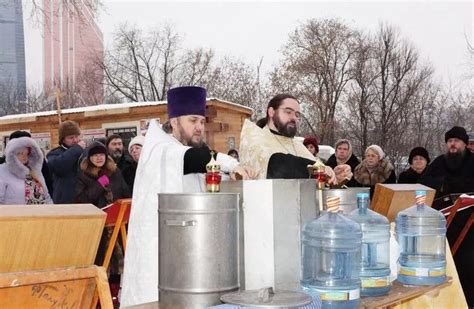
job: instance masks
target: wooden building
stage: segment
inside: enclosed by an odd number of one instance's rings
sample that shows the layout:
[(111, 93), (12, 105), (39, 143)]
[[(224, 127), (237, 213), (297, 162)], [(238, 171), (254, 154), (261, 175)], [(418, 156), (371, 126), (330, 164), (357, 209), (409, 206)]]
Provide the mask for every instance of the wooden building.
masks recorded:
[[(84, 140), (88, 142), (98, 138), (103, 138), (112, 134), (120, 134), (123, 138), (126, 146), (131, 138), (139, 134), (144, 135), (150, 119), (156, 119), (161, 123), (167, 122), (167, 101), (159, 102), (141, 102), (110, 104), (106, 104), (62, 110), (60, 117), (57, 111), (49, 111), (26, 114), (10, 115), (0, 117), (0, 133), (3, 143), (0, 143), (0, 151), (2, 155), (6, 143), (11, 133), (17, 130), (24, 130), (30, 132), (32, 136), (46, 152), (58, 145), (58, 133), (59, 119), (76, 121), (80, 126)], [(240, 140), (240, 133), (244, 120), (250, 117), (253, 111), (251, 108), (237, 104), (209, 97), (207, 101), (206, 114), (206, 141), (211, 148), (224, 153), (233, 148), (238, 149)]]

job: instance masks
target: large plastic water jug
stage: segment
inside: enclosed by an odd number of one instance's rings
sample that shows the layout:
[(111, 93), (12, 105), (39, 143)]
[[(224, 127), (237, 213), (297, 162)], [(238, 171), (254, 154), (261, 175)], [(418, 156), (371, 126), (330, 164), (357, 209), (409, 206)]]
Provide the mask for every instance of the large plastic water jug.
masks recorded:
[(398, 279), (401, 283), (409, 285), (434, 285), (442, 283), (446, 280), (446, 258), (445, 254), (446, 234), (446, 219), (440, 212), (425, 205), (426, 191), (416, 191), (416, 205), (398, 213), (396, 220), (396, 237), (400, 247)]
[(302, 236), (302, 267), (303, 265), (301, 285), (303, 290), (308, 293), (319, 296), (321, 300), (322, 308), (358, 308), (360, 296), (360, 278), (359, 280), (361, 243), (362, 235), (360, 225), (339, 213), (329, 212), (310, 222), (304, 226)]
[(358, 209), (353, 210), (348, 217), (356, 222), (360, 224), (362, 232), (361, 259), (360, 271), (361, 289), (361, 296), (378, 296), (387, 294), (391, 287), (390, 278), (390, 255), (389, 251), (390, 229), (390, 225), (387, 218), (369, 209), (368, 210), (369, 200), (369, 193), (357, 193), (357, 203)]

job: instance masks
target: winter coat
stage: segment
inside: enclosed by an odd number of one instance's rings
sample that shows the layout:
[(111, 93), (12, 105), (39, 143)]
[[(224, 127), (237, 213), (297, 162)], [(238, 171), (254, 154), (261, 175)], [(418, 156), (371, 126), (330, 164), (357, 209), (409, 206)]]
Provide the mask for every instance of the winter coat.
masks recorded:
[(53, 199), (55, 204), (65, 204), (74, 203), (75, 199), (75, 188), (77, 179), (78, 167), (78, 161), (84, 149), (78, 145), (74, 145), (69, 148), (62, 145), (50, 151), (47, 155), (49, 171), (53, 181)]
[(123, 173), (124, 170), (133, 164), (133, 159), (128, 156), (124, 154), (123, 154), (116, 163), (117, 166), (119, 170)]
[(136, 172), (138, 164), (137, 162), (133, 161), (131, 165), (125, 167), (123, 171), (122, 172), (123, 177), (129, 188), (132, 193), (133, 193), (134, 179), (135, 181)]
[(474, 154), (473, 154), (466, 150), (464, 154), (462, 165), (456, 169), (450, 169), (446, 163), (445, 155), (438, 156), (426, 169), (421, 179), (421, 183), (432, 188), (436, 189), (436, 197), (438, 197), (453, 193), (461, 193), (474, 192)]
[[(351, 168), (352, 173), (354, 173), (355, 168), (360, 164), (360, 162), (358, 158), (353, 154), (351, 154), (351, 156), (347, 162), (345, 164), (349, 165)], [(335, 155), (336, 154), (332, 154), (326, 163), (326, 165), (330, 166), (333, 170), (338, 164)], [(348, 187), (356, 187), (359, 185), (353, 176), (350, 181), (345, 185)]]
[[(52, 204), (53, 202), (50, 196), (43, 176), (41, 172), (42, 164), (44, 159), (43, 154), (40, 148), (35, 141), (28, 137), (20, 137), (9, 141), (5, 150), (6, 163), (0, 165), (0, 204), (13, 204), (26, 205), (27, 203), (25, 192), (26, 187), (25, 182), (27, 176), (33, 173), (41, 186), (44, 194), (44, 204)], [(29, 168), (20, 162), (16, 156), (17, 151), (28, 146), (31, 150), (29, 157), (28, 164)]]
[(398, 183), (401, 184), (411, 184), (420, 183), (420, 180), (422, 175), (425, 170), (426, 172), (426, 167), (422, 173), (418, 173), (410, 167), (410, 168), (400, 173), (398, 180)]
[(372, 197), (374, 192), (375, 184), (380, 183), (385, 184), (396, 183), (396, 176), (394, 168), (390, 162), (386, 159), (381, 159), (378, 165), (372, 173), (367, 169), (366, 165), (366, 161), (364, 160), (355, 168), (353, 173), (358, 187), (370, 187), (370, 196)]
[[(41, 171), (46, 183), (50, 195), (52, 194), (53, 190), (52, 180), (50, 175), (48, 165), (45, 159), (43, 162)], [(5, 156), (1, 156), (3, 157), (0, 157), (0, 164), (4, 164), (5, 162)]]
[[(131, 197), (130, 191), (127, 184), (125, 182), (120, 171), (116, 166), (113, 160), (108, 156), (105, 166), (100, 169), (94, 168), (92, 164), (87, 158), (84, 158), (81, 163), (75, 190), (75, 201), (78, 203), (91, 203), (100, 208), (104, 207), (118, 199)], [(104, 187), (96, 180), (103, 175), (108, 175), (110, 184)]]

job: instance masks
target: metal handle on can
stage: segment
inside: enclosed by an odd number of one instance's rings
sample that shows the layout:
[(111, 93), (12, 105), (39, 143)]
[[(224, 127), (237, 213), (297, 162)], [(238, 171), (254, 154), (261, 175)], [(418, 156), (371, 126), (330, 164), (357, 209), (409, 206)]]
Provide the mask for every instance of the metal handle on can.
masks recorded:
[(195, 226), (197, 225), (197, 221), (195, 220), (191, 220), (187, 221), (183, 220), (165, 220), (165, 224), (169, 226), (178, 226), (182, 227), (191, 226)]
[(273, 287), (266, 287), (258, 290), (258, 298), (259, 302), (265, 303), (271, 301), (274, 295), (274, 292)]

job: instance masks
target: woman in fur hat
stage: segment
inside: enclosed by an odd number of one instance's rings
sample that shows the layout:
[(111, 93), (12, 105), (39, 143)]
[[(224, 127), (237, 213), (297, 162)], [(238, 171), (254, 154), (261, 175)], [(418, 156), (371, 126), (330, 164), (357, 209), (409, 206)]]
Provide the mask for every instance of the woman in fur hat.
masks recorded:
[(421, 147), (414, 147), (410, 152), (408, 161), (410, 166), (408, 169), (400, 173), (398, 183), (402, 183), (411, 184), (419, 183), (422, 175), (430, 161), (430, 158), (428, 152), (425, 148)]
[(44, 157), (40, 148), (34, 140), (28, 137), (19, 137), (8, 142), (5, 151), (6, 164), (0, 165), (0, 204), (54, 204), (50, 196), (43, 176), (41, 172)]
[(130, 193), (128, 187), (123, 178), (113, 159), (108, 156), (106, 147), (101, 142), (95, 142), (90, 145), (86, 151), (87, 155), (81, 162), (76, 187), (76, 202), (81, 203), (91, 203), (100, 208), (112, 203), (117, 199), (130, 197)]
[(376, 145), (370, 145), (366, 150), (364, 160), (354, 169), (354, 178), (361, 187), (370, 187), (371, 198), (374, 192), (375, 184), (380, 183), (396, 183), (396, 174), (392, 165), (385, 156), (385, 154), (380, 146)]

